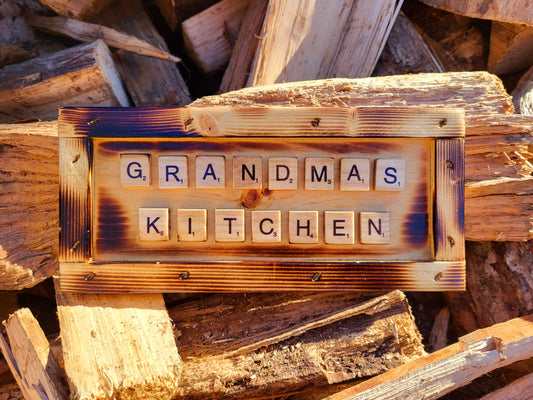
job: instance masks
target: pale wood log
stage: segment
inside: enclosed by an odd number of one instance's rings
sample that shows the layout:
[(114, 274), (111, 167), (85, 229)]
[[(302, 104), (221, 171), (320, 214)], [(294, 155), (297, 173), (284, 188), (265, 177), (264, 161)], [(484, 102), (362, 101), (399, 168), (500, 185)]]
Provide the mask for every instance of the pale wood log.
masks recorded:
[(505, 74), (512, 73), (529, 68), (533, 63), (533, 26), (529, 25), (499, 22), (495, 21), (492, 25), (490, 40), (490, 49), (488, 61), (488, 70), (495, 74)]
[[(533, 312), (533, 255), (531, 251), (532, 241), (527, 242), (466, 242), (467, 278), (467, 291), (460, 293), (445, 293), (445, 298), (450, 309), (453, 321), (457, 331), (461, 333), (469, 332)], [(500, 222), (490, 221), (492, 225)]]
[(185, 48), (187, 52), (202, 72), (207, 75), (211, 74), (221, 69), (228, 63), (244, 17), (250, 1), (248, 0), (223, 0), (213, 6), (183, 22), (182, 26)]
[(246, 83), (253, 59), (255, 50), (260, 39), (259, 35), (262, 27), (265, 14), (269, 1), (267, 0), (255, 0), (250, 3), (244, 16), (242, 24), (234, 47), (237, 51), (232, 51), (228, 66), (225, 71), (219, 90), (222, 93), (243, 88)]
[(92, 17), (96, 15), (106, 6), (112, 1), (110, 0), (39, 0), (44, 4), (48, 6), (61, 15), (80, 19), (84, 19)]
[(9, 345), (0, 333), (0, 350), (6, 359), (21, 390), (27, 400), (58, 399), (68, 399), (68, 392), (64, 375), (50, 350), (49, 343), (36, 320), (29, 309), (23, 308), (14, 313), (5, 323)]
[(533, 115), (533, 65), (522, 77), (511, 94), (515, 108), (516, 112), (523, 115)]
[(490, 0), (486, 1), (480, 0), (473, 0), (469, 1), (459, 0), (421, 0), (427, 4), (451, 12), (475, 18), (481, 18), (499, 21), (503, 21), (517, 23), (523, 23), (533, 25), (533, 9), (529, 0)]
[(480, 400), (505, 400), (512, 399), (529, 400), (533, 399), (533, 373), (531, 373), (514, 381), (508, 385), (487, 395), (483, 396)]
[(4, 210), (0, 215), (0, 290), (18, 290), (32, 286), (51, 276), (58, 267), (57, 257), (59, 244), (59, 213), (58, 206), (59, 182), (57, 121), (52, 122), (9, 125), (0, 125), (0, 147), (2, 155), (0, 159), (0, 180), (2, 187), (1, 197)]
[(264, 85), (280, 82), (285, 82), (341, 76), (350, 78), (370, 76), (401, 5), (402, 1), (386, 0), (375, 2), (365, 0), (354, 2), (344, 0), (330, 1), (317, 0), (310, 3), (305, 1), (282, 1), (269, 3), (260, 35), (261, 39), (256, 50), (247, 85), (252, 86)]
[(0, 70), (0, 123), (13, 122), (22, 119), (34, 118), (49, 120), (57, 118), (58, 107), (67, 105), (118, 106), (128, 106), (128, 100), (109, 50), (103, 41), (99, 40), (94, 42), (73, 47), (53, 54), (6, 67)]
[[(144, 57), (136, 54), (126, 53), (118, 53), (115, 58), (121, 76), (134, 104), (138, 106), (183, 106), (191, 102), (189, 91), (185, 82), (182, 77), (178, 68), (173, 62)], [(116, 0), (111, 5), (104, 9), (94, 21), (139, 38), (168, 53), (168, 48), (165, 42), (152, 23), (139, 0)]]
[(216, 295), (174, 307), (170, 312), (179, 332), (178, 345), (184, 360), (184, 368), (178, 392), (179, 398), (198, 399), (266, 397), (334, 383), (375, 374), (425, 354), (404, 295), (399, 290), (374, 298), (366, 298), (356, 294), (307, 293), (293, 294)]
[(177, 350), (171, 322), (161, 294), (139, 295), (106, 295), (63, 293), (56, 287), (56, 292), (65, 369), (73, 399), (169, 399), (173, 397), (179, 385), (182, 362)]
[(393, 25), (387, 41), (372, 75), (379, 76), (426, 72), (445, 72), (445, 68), (433, 50), (425, 41), (411, 21), (406, 17), (404, 13), (400, 12)]
[(197, 14), (211, 6), (219, 0), (154, 0), (164, 18), (172, 30), (175, 30), (180, 27), (181, 23), (192, 16)]
[(466, 385), (476, 378), (494, 370), (519, 361), (531, 358), (533, 354), (533, 316), (529, 315), (476, 331), (460, 338), (458, 342), (429, 355), (400, 366), (348, 389), (328, 397), (327, 400), (376, 399), (418, 398), (433, 399), (441, 397), (459, 387)]
[(48, 32), (62, 35), (84, 42), (90, 42), (101, 38), (108, 46), (146, 56), (160, 59), (177, 63), (182, 61), (179, 57), (176, 57), (165, 51), (159, 49), (149, 43), (134, 36), (123, 33), (111, 28), (97, 24), (93, 24), (66, 17), (46, 17), (27, 14), (25, 20), (32, 26)]

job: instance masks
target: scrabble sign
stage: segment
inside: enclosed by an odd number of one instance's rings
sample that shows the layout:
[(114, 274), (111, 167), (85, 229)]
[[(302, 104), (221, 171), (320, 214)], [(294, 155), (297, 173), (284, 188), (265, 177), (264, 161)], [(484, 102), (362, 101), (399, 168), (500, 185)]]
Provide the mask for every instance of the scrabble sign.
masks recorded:
[(101, 292), (242, 291), (273, 290), (355, 290), (400, 288), (406, 290), (462, 290), (464, 286), (464, 168), (463, 164), (464, 118), (461, 110), (416, 108), (270, 108), (195, 107), (138, 109), (62, 108), (59, 118), (61, 199), (60, 282), (62, 290)]

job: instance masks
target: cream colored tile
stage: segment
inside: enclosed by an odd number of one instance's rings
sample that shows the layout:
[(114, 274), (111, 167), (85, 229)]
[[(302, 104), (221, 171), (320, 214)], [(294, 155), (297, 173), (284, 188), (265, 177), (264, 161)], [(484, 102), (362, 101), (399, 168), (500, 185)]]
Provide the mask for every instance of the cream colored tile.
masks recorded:
[(334, 190), (334, 158), (305, 158), (305, 190)]
[(167, 241), (169, 237), (168, 233), (169, 227), (169, 212), (168, 208), (139, 208), (139, 239), (142, 241)]
[(318, 243), (318, 211), (289, 211), (289, 243)]
[(245, 240), (245, 229), (244, 210), (240, 209), (215, 209), (215, 240), (218, 242), (241, 242)]
[(360, 239), (362, 244), (385, 244), (390, 243), (390, 214), (387, 212), (360, 212)]
[(354, 244), (354, 212), (346, 211), (324, 211), (325, 243), (330, 244)]
[(270, 190), (296, 190), (298, 186), (298, 158), (285, 158), (269, 158), (269, 174), (268, 178)]
[(233, 188), (238, 189), (261, 189), (263, 180), (262, 175), (262, 157), (236, 156), (233, 159)]
[(405, 160), (401, 159), (377, 159), (375, 163), (375, 190), (382, 191), (400, 191), (404, 189), (406, 175), (405, 170)]
[(150, 186), (150, 159), (149, 155), (143, 154), (121, 154), (120, 159), (120, 176), (121, 184), (125, 186)]
[(159, 156), (159, 188), (188, 188), (188, 179), (187, 156), (174, 156), (171, 155), (167, 156)]
[(344, 158), (340, 160), (340, 190), (345, 191), (369, 191), (370, 187), (370, 160), (368, 159)]
[(178, 209), (177, 214), (177, 227), (178, 241), (191, 242), (201, 242), (207, 240), (207, 209)]
[(196, 188), (225, 188), (225, 156), (197, 156), (196, 161)]
[(281, 242), (281, 212), (273, 210), (267, 210), (263, 211), (252, 211), (251, 224), (252, 242), (259, 243)]

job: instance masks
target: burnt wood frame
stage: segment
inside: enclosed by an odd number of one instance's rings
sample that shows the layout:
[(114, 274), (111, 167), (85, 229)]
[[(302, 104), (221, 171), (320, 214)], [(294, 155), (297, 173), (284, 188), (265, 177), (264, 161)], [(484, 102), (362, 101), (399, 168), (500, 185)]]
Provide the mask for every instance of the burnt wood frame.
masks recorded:
[[(61, 290), (95, 292), (265, 291), (270, 290), (360, 290), (393, 289), (429, 291), (465, 290), (464, 209), (464, 111), (457, 109), (408, 107), (368, 107), (346, 108), (311, 107), (189, 107), (185, 108), (61, 108), (59, 119), (60, 157), (60, 282)], [(118, 140), (129, 138), (156, 139), (247, 137), (252, 136), (299, 138), (336, 137), (355, 138), (431, 138), (434, 142), (434, 188), (432, 217), (434, 258), (426, 260), (399, 261), (391, 260), (367, 261), (348, 260), (290, 261), (284, 260), (228, 261), (132, 262), (92, 262), (91, 218), (92, 210), (91, 184), (92, 140), (99, 138)]]

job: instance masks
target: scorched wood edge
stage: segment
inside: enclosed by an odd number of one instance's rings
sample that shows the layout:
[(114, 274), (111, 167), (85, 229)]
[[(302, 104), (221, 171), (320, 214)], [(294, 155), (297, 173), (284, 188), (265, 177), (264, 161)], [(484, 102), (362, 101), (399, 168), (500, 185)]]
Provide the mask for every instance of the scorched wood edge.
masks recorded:
[(464, 112), (456, 109), (407, 107), (402, 108), (380, 107), (337, 108), (309, 107), (191, 107), (177, 108), (62, 108), (59, 115), (61, 235), (60, 240), (60, 281), (62, 290), (100, 292), (244, 291), (279, 290), (367, 290), (399, 288), (405, 290), (463, 290), (465, 285), (464, 226)]

